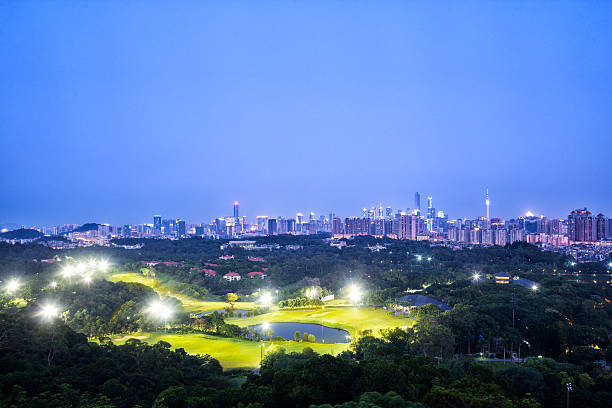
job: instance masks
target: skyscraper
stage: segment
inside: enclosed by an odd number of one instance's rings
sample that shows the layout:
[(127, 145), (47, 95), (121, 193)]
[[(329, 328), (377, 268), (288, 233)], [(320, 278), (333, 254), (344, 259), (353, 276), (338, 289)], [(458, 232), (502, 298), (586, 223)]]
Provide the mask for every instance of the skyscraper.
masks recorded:
[(420, 194), (417, 192), (415, 192), (414, 205), (414, 210), (416, 215), (420, 215), (420, 209), (421, 211), (420, 202)]
[(578, 209), (571, 212), (568, 217), (568, 237), (570, 241), (577, 241), (581, 242), (588, 241), (595, 241), (597, 238), (597, 224), (596, 217), (591, 214), (586, 208), (582, 209)]
[(186, 235), (186, 225), (184, 220), (178, 220), (177, 222), (178, 232), (178, 236), (181, 237), (185, 237)]
[(233, 207), (233, 215), (234, 219), (239, 220), (239, 202), (237, 201), (235, 201)]
[(161, 235), (162, 221), (162, 219), (160, 215), (154, 215), (153, 220), (154, 230), (154, 234), (157, 235)]
[(489, 220), (490, 220), (490, 203), (488, 191), (488, 187), (486, 190), (486, 202), (485, 200), (486, 206), (486, 219)]
[(427, 217), (428, 219), (432, 219), (435, 218), (435, 209), (433, 206), (433, 201), (431, 196), (427, 197), (428, 203)]
[(267, 234), (270, 235), (276, 235), (277, 233), (277, 220), (275, 219), (268, 219), (268, 223)]

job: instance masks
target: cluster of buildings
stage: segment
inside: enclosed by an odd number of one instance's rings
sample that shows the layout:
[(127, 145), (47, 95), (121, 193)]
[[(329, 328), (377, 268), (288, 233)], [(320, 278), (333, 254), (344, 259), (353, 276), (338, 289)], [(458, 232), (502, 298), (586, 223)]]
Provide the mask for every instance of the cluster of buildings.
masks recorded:
[[(106, 224), (98, 224), (97, 229), (75, 232), (78, 226), (69, 224), (39, 229), (46, 235), (64, 235), (72, 242), (83, 242), (89, 244), (108, 245), (111, 238), (149, 238), (178, 239), (193, 236), (213, 238), (237, 238), (245, 240), (232, 243), (247, 249), (263, 249), (247, 238), (255, 236), (286, 234), (314, 234), (322, 232), (329, 233), (335, 238), (349, 238), (360, 235), (415, 240), (424, 240), (458, 246), (477, 245), (505, 245), (520, 241), (531, 243), (549, 249), (563, 248), (570, 254), (576, 251), (576, 245), (595, 247), (590, 253), (600, 252), (596, 248), (612, 246), (612, 219), (600, 214), (594, 215), (585, 208), (572, 211), (566, 219), (550, 219), (544, 216), (537, 216), (529, 212), (523, 216), (507, 220), (490, 217), (490, 203), (488, 189), (485, 196), (485, 215), (474, 219), (449, 219), (448, 215), (434, 207), (432, 197), (427, 197), (427, 207), (422, 209), (420, 193), (416, 192), (414, 196), (414, 207), (394, 210), (390, 206), (384, 207), (381, 203), (378, 207), (362, 208), (360, 216), (342, 218), (333, 213), (316, 217), (312, 211), (306, 218), (301, 212), (290, 218), (258, 215), (251, 224), (246, 216), (240, 214), (240, 204), (234, 201), (232, 216), (215, 218), (211, 223), (187, 224), (184, 219), (164, 218), (155, 214), (151, 224), (113, 226)], [(270, 244), (264, 249), (275, 249), (276, 244)]]

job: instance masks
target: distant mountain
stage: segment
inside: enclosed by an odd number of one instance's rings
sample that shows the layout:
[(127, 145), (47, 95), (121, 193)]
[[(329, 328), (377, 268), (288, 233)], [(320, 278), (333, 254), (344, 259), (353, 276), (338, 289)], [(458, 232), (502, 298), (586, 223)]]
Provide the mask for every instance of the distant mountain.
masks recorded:
[(73, 232), (85, 232), (94, 230), (98, 230), (98, 226), (101, 224), (93, 223), (87, 223), (73, 230)]
[(84, 232), (98, 230), (98, 226), (101, 224), (95, 223), (86, 223), (70, 231), (62, 233), (62, 235), (66, 235), (73, 232)]
[(0, 237), (7, 239), (36, 239), (41, 237), (45, 234), (33, 229), (28, 229), (22, 228), (2, 233), (1, 232)]

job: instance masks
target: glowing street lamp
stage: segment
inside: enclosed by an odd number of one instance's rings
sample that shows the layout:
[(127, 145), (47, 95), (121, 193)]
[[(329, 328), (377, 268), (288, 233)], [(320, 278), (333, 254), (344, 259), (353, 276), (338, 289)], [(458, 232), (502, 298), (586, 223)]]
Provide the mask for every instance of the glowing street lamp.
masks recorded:
[(612, 269), (612, 262), (609, 262), (608, 264), (608, 268), (611, 269)]
[(432, 259), (433, 258), (429, 257), (428, 256), (427, 261), (431, 261)]
[(108, 269), (109, 265), (109, 263), (105, 260), (100, 260), (97, 262), (97, 266), (99, 270), (105, 271)]
[(89, 275), (85, 275), (87, 276), (84, 276), (82, 280), (84, 281), (82, 282), (88, 285), (92, 282), (92, 277)]
[(479, 281), (480, 277), (481, 277), (479, 273), (474, 273), (473, 276), (473, 280), (478, 281)]
[(18, 290), (20, 288), (21, 284), (16, 278), (12, 278), (6, 285), (6, 289), (8, 293), (12, 294)]
[(50, 287), (54, 289), (57, 287), (57, 282), (53, 281), (50, 283)]
[(88, 266), (92, 268), (96, 267), (97, 263), (97, 261), (93, 259), (90, 259), (88, 262)]
[(538, 290), (539, 288), (537, 284), (533, 284), (531, 288), (534, 292)]
[(422, 255), (415, 255), (417, 261), (420, 261), (418, 262), (422, 261)]

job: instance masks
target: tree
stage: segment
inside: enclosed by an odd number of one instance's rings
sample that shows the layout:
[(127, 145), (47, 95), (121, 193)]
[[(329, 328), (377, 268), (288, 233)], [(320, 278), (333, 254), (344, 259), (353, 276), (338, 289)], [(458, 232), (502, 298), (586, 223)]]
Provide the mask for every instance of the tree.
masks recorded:
[(238, 294), (230, 292), (225, 295), (226, 300), (230, 305), (230, 306), (233, 310), (234, 306), (234, 302), (238, 301), (240, 298), (240, 296)]
[(299, 342), (301, 339), (301, 335), (300, 331), (295, 331), (294, 334), (294, 341)]

